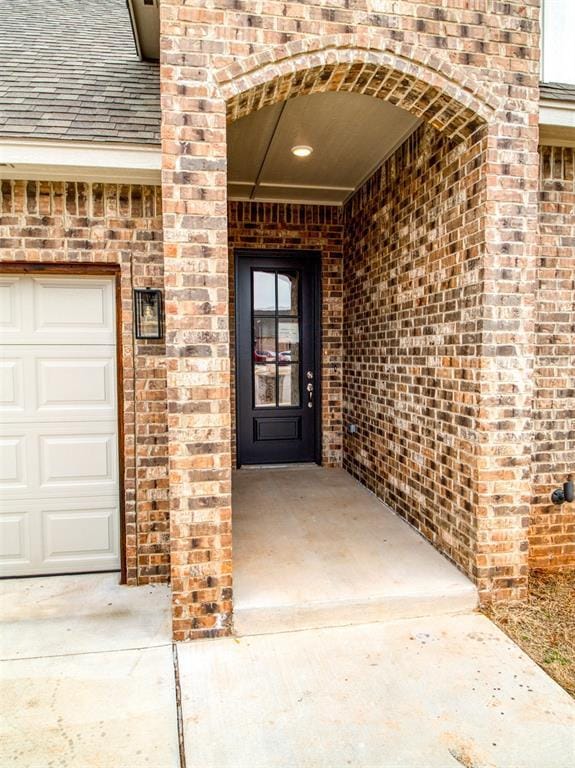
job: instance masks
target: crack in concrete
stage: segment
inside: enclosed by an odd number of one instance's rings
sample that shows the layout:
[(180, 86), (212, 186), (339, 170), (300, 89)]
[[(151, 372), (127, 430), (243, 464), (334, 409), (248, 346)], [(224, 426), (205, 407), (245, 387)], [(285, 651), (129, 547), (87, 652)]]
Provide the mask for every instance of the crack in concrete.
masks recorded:
[(36, 660), (73, 657), (75, 656), (96, 655), (118, 653), (130, 651), (144, 651), (157, 648), (170, 647), (171, 643), (161, 643), (156, 645), (152, 645), (138, 646), (126, 648), (117, 648), (89, 651), (80, 651), (58, 654), (45, 654), (37, 656), (27, 656), (0, 658), (0, 663), (5, 662), (12, 662)]
[(181, 692), (178, 655), (177, 650), (177, 646), (173, 642), (172, 647), (175, 687), (177, 723), (180, 768), (186, 768), (186, 764), (183, 721), (181, 698)]

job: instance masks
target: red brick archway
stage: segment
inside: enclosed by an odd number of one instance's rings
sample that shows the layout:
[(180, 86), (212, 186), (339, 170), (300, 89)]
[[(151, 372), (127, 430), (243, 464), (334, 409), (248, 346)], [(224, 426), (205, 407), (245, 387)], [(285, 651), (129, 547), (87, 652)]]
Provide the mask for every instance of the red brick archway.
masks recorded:
[(415, 46), (403, 45), (400, 53), (391, 50), (389, 38), (366, 35), (341, 35), (294, 42), (279, 49), (250, 57), (219, 70), (216, 77), (220, 93), (226, 101), (228, 121), (236, 120), (266, 106), (294, 97), (329, 91), (349, 91), (385, 100), (424, 120), (456, 141), (463, 140), (493, 118), (498, 102), (462, 71), (451, 65), (447, 67), (439, 60), (427, 55)]
[[(281, 100), (322, 91), (351, 91), (387, 100), (421, 118), (449, 138), (453, 146), (461, 144), (467, 167), (461, 172), (474, 174), (481, 202), (470, 243), (481, 256), (477, 281), (491, 279), (474, 310), (478, 358), (484, 361), (475, 371), (474, 425), (463, 461), (472, 461), (475, 551), (465, 567), (485, 594), (523, 595), (527, 576), (526, 530), (522, 517), (530, 490), (526, 462), (525, 408), (530, 398), (531, 376), (518, 387), (518, 371), (529, 371), (532, 339), (527, 318), (516, 338), (517, 358), (511, 366), (493, 324), (501, 310), (497, 277), (503, 267), (499, 260), (499, 214), (496, 203), (507, 195), (497, 179), (486, 172), (488, 151), (496, 152), (504, 105), (462, 69), (425, 50), (372, 35), (343, 35), (294, 41), (213, 69), (186, 70), (186, 86), (179, 85), (180, 67), (167, 65), (162, 83), (164, 97), (163, 162), (168, 380), (170, 412), (171, 566), (175, 639), (227, 634), (231, 627), (232, 594), (231, 513), (231, 441), (229, 323), (226, 199), (226, 123)], [(498, 446), (497, 425), (501, 411), (481, 407), (511, 391), (518, 406), (510, 418), (509, 449)], [(532, 208), (527, 204), (513, 225), (517, 232), (531, 229)], [(517, 259), (518, 273), (528, 275), (528, 250), (524, 261)], [(465, 156), (466, 145), (478, 148)], [(487, 322), (492, 331), (482, 335)], [(533, 137), (522, 151), (529, 152)], [(528, 198), (529, 188), (519, 193)]]

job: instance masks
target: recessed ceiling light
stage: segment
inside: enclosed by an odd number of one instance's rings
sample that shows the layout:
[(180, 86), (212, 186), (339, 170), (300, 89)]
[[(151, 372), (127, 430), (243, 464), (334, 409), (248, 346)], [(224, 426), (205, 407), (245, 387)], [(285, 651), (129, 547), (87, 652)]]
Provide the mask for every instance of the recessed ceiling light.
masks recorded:
[(308, 157), (312, 154), (313, 150), (312, 146), (304, 145), (297, 145), (291, 148), (291, 153), (297, 157), (303, 158)]

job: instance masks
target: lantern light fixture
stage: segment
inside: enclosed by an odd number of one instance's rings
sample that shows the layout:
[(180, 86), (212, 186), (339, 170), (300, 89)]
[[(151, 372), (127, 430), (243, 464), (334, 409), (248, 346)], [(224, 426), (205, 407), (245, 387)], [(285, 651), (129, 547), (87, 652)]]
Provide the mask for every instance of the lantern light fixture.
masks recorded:
[(146, 289), (134, 289), (135, 333), (136, 339), (159, 339), (163, 338), (163, 318), (162, 295), (161, 291), (157, 289), (144, 288)]

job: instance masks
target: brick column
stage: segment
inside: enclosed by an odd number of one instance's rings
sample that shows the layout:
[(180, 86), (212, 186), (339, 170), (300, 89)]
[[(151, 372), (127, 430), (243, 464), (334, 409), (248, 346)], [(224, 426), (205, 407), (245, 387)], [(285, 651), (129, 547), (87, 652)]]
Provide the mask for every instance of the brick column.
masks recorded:
[(161, 5), (162, 148), (163, 152), (162, 188), (164, 207), (167, 377), (168, 399), (171, 565), (174, 640), (228, 634), (231, 616), (231, 468), (230, 445), (230, 378), (226, 196), (226, 107), (213, 82), (211, 63), (221, 44), (208, 33), (223, 14), (183, 5), (179, 0), (164, 0)]
[(534, 334), (536, 277), (538, 157), (536, 115), (528, 123), (523, 113), (515, 122), (510, 117), (490, 125), (486, 174), (486, 238), (483, 265), (482, 332), (480, 384), (480, 407), (478, 425), (478, 502), (476, 512), (477, 539), (476, 578), (483, 602), (520, 599), (526, 596), (528, 573), (528, 534), (531, 492), (531, 450), (533, 435), (533, 407), (535, 339)]

